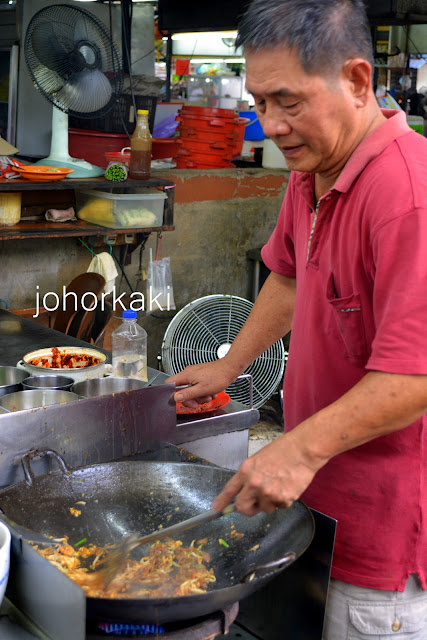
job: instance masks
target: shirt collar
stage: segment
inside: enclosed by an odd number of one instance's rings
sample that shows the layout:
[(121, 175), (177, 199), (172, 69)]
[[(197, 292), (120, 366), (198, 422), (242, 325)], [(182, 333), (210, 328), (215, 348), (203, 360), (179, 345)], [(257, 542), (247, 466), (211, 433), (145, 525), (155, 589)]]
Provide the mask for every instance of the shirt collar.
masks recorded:
[[(388, 119), (380, 125), (361, 142), (350, 157), (332, 189), (342, 192), (347, 192), (353, 183), (370, 161), (377, 157), (386, 147), (398, 137), (411, 131), (406, 119), (406, 113), (402, 110), (381, 109), (381, 113)], [(311, 189), (314, 184), (314, 174), (302, 172), (296, 172), (295, 185), (303, 191), (308, 187)]]

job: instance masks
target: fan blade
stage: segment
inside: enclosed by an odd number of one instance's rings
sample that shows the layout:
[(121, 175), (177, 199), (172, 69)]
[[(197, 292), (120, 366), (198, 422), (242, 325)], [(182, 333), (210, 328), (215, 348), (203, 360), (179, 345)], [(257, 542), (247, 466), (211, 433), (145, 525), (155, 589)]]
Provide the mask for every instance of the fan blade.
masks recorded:
[(51, 24), (47, 22), (41, 22), (31, 34), (31, 43), (35, 55), (41, 64), (57, 73), (62, 77), (66, 77), (68, 73), (69, 57), (73, 49), (73, 44), (69, 40), (68, 44), (64, 39), (59, 40)]
[(98, 70), (85, 69), (80, 72), (72, 76), (64, 87), (56, 93), (55, 100), (67, 106), (67, 110), (82, 113), (92, 113), (105, 107), (112, 98), (113, 92), (109, 81), (103, 73)]

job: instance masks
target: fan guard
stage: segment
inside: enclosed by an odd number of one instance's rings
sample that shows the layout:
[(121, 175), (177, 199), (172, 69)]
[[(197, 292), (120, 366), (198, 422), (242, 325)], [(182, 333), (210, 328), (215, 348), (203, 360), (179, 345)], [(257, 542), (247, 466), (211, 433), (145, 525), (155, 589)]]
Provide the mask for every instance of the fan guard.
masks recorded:
[(113, 107), (121, 92), (123, 82), (121, 61), (111, 35), (101, 21), (91, 13), (83, 9), (64, 4), (48, 6), (38, 11), (32, 18), (27, 28), (24, 49), (26, 63), (34, 83), (47, 100), (62, 111), (71, 115), (90, 118), (104, 115)]
[[(162, 347), (162, 364), (166, 373), (173, 375), (183, 370), (186, 366), (213, 361), (225, 355), (250, 313), (253, 303), (243, 298), (229, 295), (209, 295), (191, 302), (176, 314), (170, 323), (164, 335)], [(287, 354), (280, 339), (255, 360), (245, 372), (253, 377), (253, 406), (257, 408), (263, 405), (275, 391), (283, 376)], [(251, 401), (248, 380), (241, 379), (228, 386), (227, 391), (232, 399), (249, 406)]]

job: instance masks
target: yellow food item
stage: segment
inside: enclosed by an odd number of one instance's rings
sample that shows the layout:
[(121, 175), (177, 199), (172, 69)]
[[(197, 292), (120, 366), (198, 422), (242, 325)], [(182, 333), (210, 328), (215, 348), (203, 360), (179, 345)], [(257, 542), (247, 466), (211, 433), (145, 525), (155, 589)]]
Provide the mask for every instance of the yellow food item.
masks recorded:
[[(192, 544), (188, 547), (183, 547), (182, 542), (166, 538), (164, 542), (157, 541), (149, 549), (147, 555), (138, 560), (128, 559), (125, 567), (104, 590), (102, 583), (102, 571), (94, 571), (98, 561), (107, 558), (110, 546), (100, 547), (90, 544), (86, 547), (75, 548), (68, 544), (66, 537), (66, 543), (47, 548), (39, 548), (38, 545), (33, 545), (36, 550), (81, 587), (89, 597), (112, 598), (157, 598), (181, 596), (205, 593), (210, 583), (216, 580), (213, 569), (208, 569), (206, 565), (210, 560), (209, 554)], [(86, 567), (82, 566), (82, 560), (94, 556), (94, 560)]]

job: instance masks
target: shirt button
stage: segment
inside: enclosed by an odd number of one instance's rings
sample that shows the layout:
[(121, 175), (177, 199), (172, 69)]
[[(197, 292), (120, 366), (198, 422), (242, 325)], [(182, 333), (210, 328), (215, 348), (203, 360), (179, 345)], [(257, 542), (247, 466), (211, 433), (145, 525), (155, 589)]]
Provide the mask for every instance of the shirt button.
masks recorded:
[(401, 622), (397, 621), (394, 621), (392, 625), (392, 631), (395, 632), (399, 631), (401, 628)]

